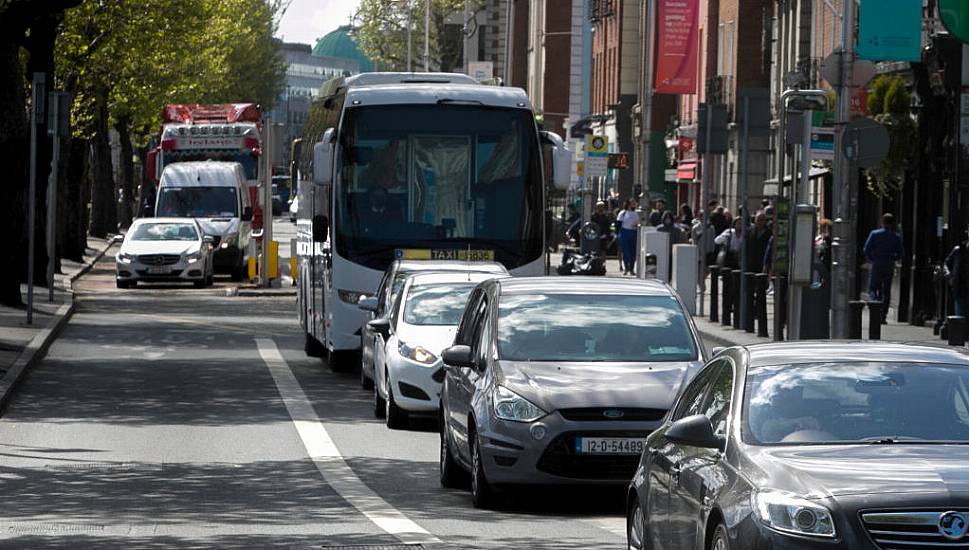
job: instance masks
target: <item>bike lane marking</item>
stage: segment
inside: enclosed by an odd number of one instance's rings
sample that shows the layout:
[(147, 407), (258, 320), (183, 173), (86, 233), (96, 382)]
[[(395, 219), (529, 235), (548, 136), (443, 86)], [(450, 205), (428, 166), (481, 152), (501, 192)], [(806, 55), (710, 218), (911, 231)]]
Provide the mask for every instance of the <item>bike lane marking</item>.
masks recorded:
[(442, 542), (389, 504), (356, 476), (341, 454), (286, 361), (282, 356), (273, 339), (255, 338), (256, 344), (260, 355), (270, 372), (286, 408), (295, 426), (308, 455), (328, 484), (346, 501), (381, 529), (395, 537), (405, 544), (433, 544)]

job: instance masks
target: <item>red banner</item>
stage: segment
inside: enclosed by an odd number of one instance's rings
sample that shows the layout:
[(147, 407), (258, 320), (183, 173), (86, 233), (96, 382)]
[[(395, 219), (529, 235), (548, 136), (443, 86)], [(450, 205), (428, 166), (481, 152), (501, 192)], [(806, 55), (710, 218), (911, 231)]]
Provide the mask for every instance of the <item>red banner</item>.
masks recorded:
[(659, 31), (656, 46), (656, 59), (654, 85), (656, 93), (671, 94), (697, 94), (698, 37), (699, 0), (659, 0), (657, 25)]

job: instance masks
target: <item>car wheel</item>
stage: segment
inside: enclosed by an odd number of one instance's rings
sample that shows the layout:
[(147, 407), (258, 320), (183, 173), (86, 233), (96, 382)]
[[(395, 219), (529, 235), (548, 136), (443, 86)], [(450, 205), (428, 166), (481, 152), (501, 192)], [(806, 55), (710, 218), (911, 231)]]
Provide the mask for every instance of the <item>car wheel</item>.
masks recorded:
[(193, 281), (193, 284), (194, 288), (204, 288), (206, 285), (206, 281), (203, 277), (203, 279), (197, 281)]
[(355, 364), (355, 352), (343, 350), (341, 351), (333, 351), (328, 354), (327, 361), (332, 372), (349, 372)]
[(457, 488), (463, 485), (466, 481), (466, 474), (456, 462), (451, 452), (444, 415), (442, 410), (440, 417), (440, 459), (439, 463), (440, 483), (443, 488)]
[(387, 427), (391, 429), (405, 429), (408, 425), (408, 415), (406, 411), (402, 409), (396, 404), (390, 382), (389, 374), (385, 373), (386, 392), (387, 396), (385, 401), (386, 405), (386, 413), (385, 415)]
[(323, 358), (326, 354), (326, 348), (314, 337), (308, 333), (304, 333), (305, 338), (304, 351), (308, 357)]
[(380, 396), (378, 384), (375, 382), (373, 385), (373, 411), (375, 418), (384, 418), (386, 411), (386, 407), (385, 400)]
[(627, 545), (630, 550), (647, 550), (646, 544), (645, 525), (642, 509), (637, 498), (627, 517)]
[(472, 467), (471, 476), (471, 493), (473, 505), (477, 508), (487, 509), (493, 506), (494, 497), (492, 488), (486, 478), (482, 461), (479, 442), (476, 434), (472, 432), (469, 436), (469, 441), (471, 448)]
[(708, 548), (710, 550), (729, 550), (730, 548), (728, 536), (726, 528), (721, 522), (716, 528), (712, 539)]
[(117, 288), (122, 289), (126, 289), (130, 287), (130, 283), (128, 281), (116, 280), (116, 284)]
[(205, 284), (210, 287), (214, 285), (214, 275), (215, 274), (211, 273), (207, 276)]
[(246, 263), (244, 259), (243, 262), (237, 266), (233, 267), (230, 273), (230, 277), (231, 281), (236, 282), (240, 282), (243, 280), (244, 274), (246, 270)]

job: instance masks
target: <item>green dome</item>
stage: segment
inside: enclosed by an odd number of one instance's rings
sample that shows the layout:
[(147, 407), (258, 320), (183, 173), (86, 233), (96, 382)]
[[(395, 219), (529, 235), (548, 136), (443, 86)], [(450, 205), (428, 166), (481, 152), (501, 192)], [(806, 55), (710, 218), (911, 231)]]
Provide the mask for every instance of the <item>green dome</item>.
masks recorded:
[(316, 45), (312, 51), (312, 55), (322, 57), (329, 57), (354, 61), (358, 62), (359, 68), (361, 72), (369, 72), (373, 70), (372, 62), (360, 51), (355, 39), (350, 36), (352, 28), (349, 26), (341, 26), (318, 40)]

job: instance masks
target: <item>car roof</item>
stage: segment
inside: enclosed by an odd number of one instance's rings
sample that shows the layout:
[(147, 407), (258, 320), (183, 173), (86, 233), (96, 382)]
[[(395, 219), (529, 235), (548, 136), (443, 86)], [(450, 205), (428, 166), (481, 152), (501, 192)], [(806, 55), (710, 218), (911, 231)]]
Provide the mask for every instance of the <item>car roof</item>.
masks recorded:
[(463, 272), (465, 273), (450, 271), (452, 272), (434, 272), (428, 273), (420, 272), (410, 275), (407, 279), (413, 285), (429, 285), (447, 283), (459, 283), (464, 282), (477, 283), (501, 277), (510, 277), (505, 274), (499, 274), (479, 272)]
[(574, 277), (555, 276), (551, 277), (527, 277), (502, 279), (498, 282), (501, 294), (517, 295), (530, 294), (575, 294), (620, 295), (673, 296), (673, 291), (668, 285), (657, 280), (628, 279), (574, 276)]
[(507, 274), (506, 268), (500, 264), (495, 262), (471, 262), (455, 260), (396, 260), (396, 272), (442, 271), (480, 272), (484, 273)]
[(744, 347), (748, 355), (748, 368), (794, 364), (865, 362), (896, 362), (950, 364), (969, 366), (969, 350), (927, 343), (910, 343), (894, 342), (826, 340), (820, 341), (779, 342), (752, 345)]

